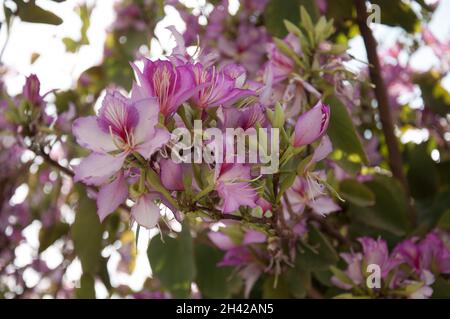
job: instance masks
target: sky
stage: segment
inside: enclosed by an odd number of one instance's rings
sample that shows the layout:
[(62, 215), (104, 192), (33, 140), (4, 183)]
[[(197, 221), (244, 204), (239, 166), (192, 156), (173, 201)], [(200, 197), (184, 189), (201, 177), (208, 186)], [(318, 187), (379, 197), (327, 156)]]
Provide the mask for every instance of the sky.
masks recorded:
[[(62, 18), (64, 22), (58, 26), (25, 23), (15, 19), (10, 36), (1, 62), (8, 67), (8, 73), (4, 78), (9, 94), (16, 94), (20, 92), (24, 83), (24, 77), (35, 72), (41, 81), (42, 93), (54, 89), (67, 89), (73, 86), (81, 73), (86, 69), (101, 62), (106, 31), (114, 20), (113, 1), (75, 0), (58, 3), (47, 0), (35, 0), (38, 5), (53, 12)], [(135, 272), (130, 276), (115, 271), (119, 256), (113, 249), (106, 249), (102, 254), (111, 255), (108, 267), (113, 285), (128, 284), (135, 290), (139, 290), (145, 280), (151, 273), (146, 254), (149, 232), (141, 230), (138, 251), (138, 257)], [(91, 25), (88, 31), (90, 44), (82, 47), (76, 54), (66, 53), (61, 38), (68, 37), (79, 39), (81, 22), (74, 9), (78, 4), (84, 3), (95, 4), (91, 17)], [(450, 0), (442, 0), (430, 24), (431, 31), (441, 40), (450, 38)], [(166, 16), (154, 31), (164, 44), (164, 49), (170, 49), (176, 44), (166, 27), (174, 24), (179, 31), (184, 31), (185, 25), (173, 8), (166, 8)], [(39, 222), (36, 221), (24, 231), (28, 242), (17, 248), (17, 264), (26, 264), (37, 251), (38, 243)], [(395, 29), (375, 25), (374, 32), (381, 45), (388, 45), (394, 41), (399, 31)], [(413, 67), (420, 70), (425, 70), (440, 62), (431, 58), (430, 52), (424, 51), (418, 53), (411, 63)], [(362, 39), (357, 37), (350, 42), (350, 53), (362, 61), (367, 61)], [(57, 245), (45, 251), (44, 258), (50, 266), (55, 267), (61, 259)], [(69, 283), (76, 283), (81, 273), (81, 264), (76, 260), (69, 268), (65, 280)], [(27, 193), (26, 189), (20, 188), (13, 199), (15, 203), (23, 201)], [(106, 289), (98, 282), (96, 283), (97, 297), (106, 297)], [(156, 58), (162, 51), (158, 45), (152, 43), (151, 57)], [(31, 286), (36, 280), (36, 274), (28, 273), (25, 279)], [(6, 38), (4, 27), (0, 32), (0, 49), (4, 46)], [(238, 0), (231, 0), (229, 10), (234, 13), (237, 9)], [(197, 6), (203, 0), (185, 0), (190, 7)], [(422, 139), (424, 133), (419, 132), (411, 135), (411, 139)], [(31, 58), (36, 52), (40, 57), (31, 65)], [(443, 83), (450, 91), (450, 76)], [(0, 12), (0, 22), (4, 18)], [(2, 7), (4, 0), (0, 0)]]

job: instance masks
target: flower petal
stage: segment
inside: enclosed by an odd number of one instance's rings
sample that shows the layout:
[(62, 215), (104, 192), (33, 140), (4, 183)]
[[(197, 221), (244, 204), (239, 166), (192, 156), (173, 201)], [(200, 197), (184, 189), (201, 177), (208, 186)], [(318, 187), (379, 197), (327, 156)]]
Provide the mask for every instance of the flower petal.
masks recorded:
[(219, 249), (224, 250), (228, 250), (236, 247), (237, 246), (230, 238), (230, 237), (219, 231), (216, 232), (212, 231), (208, 233), (209, 240), (210, 239)]
[(146, 159), (150, 158), (150, 157), (155, 151), (163, 146), (169, 140), (171, 135), (170, 134), (167, 130), (158, 128), (155, 130), (155, 134), (151, 137), (145, 142), (137, 146), (135, 149), (138, 152)]
[(108, 179), (121, 169), (127, 153), (122, 153), (116, 156), (108, 155), (110, 154), (92, 152), (88, 157), (83, 159), (79, 165), (74, 167), (75, 176), (74, 177), (74, 181), (81, 181), (88, 185), (100, 185), (108, 181)]
[(115, 150), (116, 146), (114, 145), (112, 137), (106, 133), (98, 126), (96, 116), (89, 116), (87, 117), (79, 118), (73, 122), (72, 131), (75, 137), (78, 144), (95, 152), (109, 152)]
[(139, 197), (136, 203), (131, 210), (131, 214), (137, 223), (142, 226), (146, 228), (150, 229), (156, 226), (160, 217), (160, 209), (153, 201), (153, 197), (148, 194)]
[(326, 134), (322, 139), (319, 145), (315, 150), (313, 156), (311, 160), (311, 163), (315, 163), (320, 161), (326, 158), (332, 151), (332, 144), (330, 139)]
[(119, 174), (119, 176), (112, 182), (108, 184), (101, 187), (97, 197), (97, 204), (98, 214), (102, 222), (106, 217), (112, 213), (123, 203), (124, 203), (128, 195), (128, 187), (125, 179), (123, 174)]
[(312, 208), (314, 212), (320, 215), (325, 216), (332, 212), (335, 212), (341, 210), (341, 207), (335, 203), (332, 199), (328, 197), (322, 196), (323, 197), (316, 198), (308, 203), (308, 205)]
[(145, 99), (134, 101), (134, 106), (137, 111), (139, 116), (139, 120), (134, 130), (134, 135), (136, 143), (141, 143), (147, 141), (155, 132), (155, 126), (158, 122), (159, 106), (158, 102), (156, 98), (149, 98)]
[(183, 168), (182, 163), (178, 164), (174, 162), (170, 159), (164, 159), (160, 161), (160, 168), (161, 182), (165, 188), (171, 191), (179, 191), (184, 189), (183, 180)]

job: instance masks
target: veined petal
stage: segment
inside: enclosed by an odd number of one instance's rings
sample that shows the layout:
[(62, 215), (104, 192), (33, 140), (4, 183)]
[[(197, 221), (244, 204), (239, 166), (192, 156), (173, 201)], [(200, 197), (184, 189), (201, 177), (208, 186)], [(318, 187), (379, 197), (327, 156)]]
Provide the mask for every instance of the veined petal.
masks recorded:
[(167, 130), (163, 129), (157, 128), (154, 135), (150, 137), (147, 141), (137, 146), (135, 149), (138, 152), (146, 159), (149, 159), (152, 154), (158, 149), (162, 147), (170, 138), (171, 136), (169, 132)]
[(138, 111), (139, 119), (133, 133), (134, 135), (135, 141), (137, 144), (142, 143), (146, 141), (151, 138), (151, 136), (155, 134), (155, 126), (158, 122), (159, 107), (158, 102), (156, 98), (149, 98), (145, 99), (142, 99), (134, 102), (134, 108)]
[(90, 155), (83, 159), (79, 165), (74, 167), (75, 176), (74, 177), (74, 181), (81, 181), (88, 185), (100, 185), (108, 181), (108, 179), (121, 169), (123, 165), (127, 153), (122, 153), (116, 156), (114, 156), (104, 153), (98, 153), (94, 152), (90, 154)]
[(124, 203), (128, 195), (128, 187), (125, 178), (121, 172), (116, 179), (112, 182), (108, 184), (101, 187), (97, 197), (97, 204), (98, 214), (102, 222), (106, 217), (112, 213), (123, 203)]
[(319, 101), (315, 106), (308, 111), (302, 114), (299, 118), (295, 126), (294, 141), (294, 146), (298, 147), (312, 143), (324, 135), (328, 127), (330, 115), (330, 110), (329, 106)]
[(75, 137), (78, 144), (95, 152), (109, 152), (117, 149), (110, 134), (108, 134), (101, 130), (97, 123), (97, 120), (95, 116), (89, 116), (87, 117), (79, 118), (73, 122), (72, 131)]
[(136, 203), (131, 210), (131, 214), (138, 224), (146, 228), (150, 229), (156, 226), (160, 217), (160, 209), (153, 201), (153, 197), (148, 194), (139, 197)]

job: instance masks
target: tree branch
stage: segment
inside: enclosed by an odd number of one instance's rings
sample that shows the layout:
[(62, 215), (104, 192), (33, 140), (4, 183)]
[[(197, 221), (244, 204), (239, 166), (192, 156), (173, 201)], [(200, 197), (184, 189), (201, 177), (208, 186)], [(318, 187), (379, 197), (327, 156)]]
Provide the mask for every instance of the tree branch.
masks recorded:
[(365, 0), (354, 0), (357, 13), (357, 22), (364, 41), (369, 63), (370, 65), (369, 69), (371, 81), (375, 86), (374, 90), (375, 96), (378, 102), (378, 108), (380, 119), (388, 150), (388, 163), (393, 174), (400, 182), (404, 187), (407, 193), (409, 194), (409, 189), (403, 170), (403, 166), (402, 159), (397, 139), (394, 132), (394, 127), (386, 87), (381, 72), (381, 68), (377, 51), (377, 43), (373, 35), (371, 30), (367, 24), (368, 15)]

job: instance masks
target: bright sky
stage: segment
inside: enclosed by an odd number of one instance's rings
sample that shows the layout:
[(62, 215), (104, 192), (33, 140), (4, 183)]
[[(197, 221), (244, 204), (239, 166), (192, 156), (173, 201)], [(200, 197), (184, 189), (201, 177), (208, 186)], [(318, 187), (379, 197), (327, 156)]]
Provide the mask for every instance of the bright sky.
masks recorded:
[[(113, 1), (75, 0), (58, 3), (47, 0), (35, 0), (38, 5), (55, 13), (65, 21), (59, 26), (54, 26), (24, 23), (16, 19), (13, 24), (9, 41), (3, 56), (3, 63), (8, 67), (9, 72), (4, 78), (9, 94), (16, 94), (21, 91), (25, 76), (35, 72), (41, 80), (41, 86), (43, 93), (52, 89), (67, 89), (71, 87), (82, 72), (86, 69), (101, 62), (106, 29), (114, 20)], [(132, 276), (120, 274), (115, 271), (119, 256), (113, 249), (103, 252), (112, 256), (108, 265), (111, 275), (112, 283), (116, 285), (122, 283), (129, 284), (133, 289), (140, 290), (143, 282), (151, 273), (146, 255), (148, 232), (141, 230), (138, 251), (138, 259), (136, 268)], [(78, 40), (80, 33), (81, 21), (73, 9), (78, 5), (85, 2), (95, 5), (91, 18), (91, 25), (88, 31), (90, 45), (82, 47), (76, 54), (66, 53), (61, 39), (67, 36)], [(442, 0), (430, 26), (434, 34), (441, 39), (450, 39), (450, 20), (448, 16), (450, 9), (450, 0)], [(26, 229), (25, 234), (29, 243), (19, 246), (16, 252), (18, 256), (16, 263), (21, 264), (27, 264), (30, 260), (31, 256), (36, 253), (38, 246), (38, 234), (40, 226), (39, 222), (35, 222)], [(165, 19), (158, 25), (156, 32), (157, 36), (164, 41), (166, 49), (174, 46), (174, 40), (170, 36), (170, 32), (164, 28), (170, 25), (175, 25), (179, 31), (183, 31), (185, 27), (176, 11), (167, 7)], [(427, 69), (434, 63), (440, 63), (430, 58), (429, 52), (425, 51), (417, 55), (412, 65), (419, 70)], [(389, 28), (377, 26), (375, 30), (376, 37), (386, 43), (391, 43), (399, 33)], [(359, 59), (367, 61), (361, 37), (351, 41), (351, 53)], [(48, 264), (56, 266), (61, 258), (57, 247), (52, 247), (46, 252), (44, 257)], [(67, 282), (75, 282), (81, 274), (81, 267), (78, 261), (71, 265), (66, 278)], [(20, 189), (13, 201), (18, 202), (23, 201), (27, 193), (27, 189)], [(106, 297), (106, 290), (97, 283), (97, 291), (98, 297)], [(0, 49), (5, 44), (6, 33), (3, 27), (0, 33)], [(238, 0), (232, 0), (230, 4), (230, 12), (236, 12)], [(162, 51), (152, 43), (152, 56), (156, 57)], [(193, 7), (205, 1), (199, 0), (187, 0), (189, 6)], [(34, 64), (30, 64), (31, 57), (34, 52), (40, 55)], [(31, 285), (35, 280), (32, 274), (28, 274), (26, 280)], [(445, 82), (446, 87), (450, 89), (450, 79), (448, 76)], [(419, 138), (424, 134), (420, 132), (410, 138)], [(0, 13), (0, 20), (3, 20), (2, 13)], [(0, 0), (1, 7), (4, 0)]]

